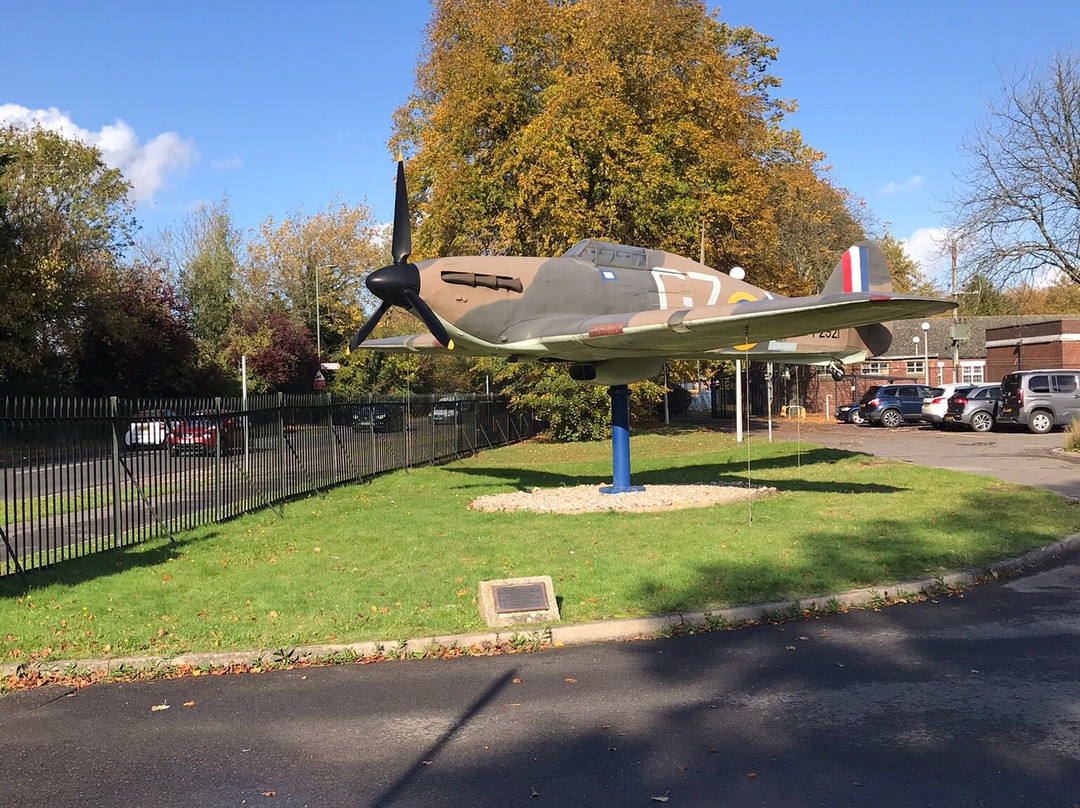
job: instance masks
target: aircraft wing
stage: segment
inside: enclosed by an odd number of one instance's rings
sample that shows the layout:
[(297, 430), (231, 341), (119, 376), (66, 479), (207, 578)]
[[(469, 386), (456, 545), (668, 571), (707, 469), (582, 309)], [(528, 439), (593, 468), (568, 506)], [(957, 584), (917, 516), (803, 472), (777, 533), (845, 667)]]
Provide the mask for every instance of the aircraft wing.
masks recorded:
[(450, 355), (454, 353), (464, 353), (460, 351), (452, 351), (441, 344), (429, 333), (374, 339), (369, 339), (363, 342), (362, 348), (389, 353), (424, 353)]
[[(719, 348), (777, 340), (809, 334), (894, 320), (923, 317), (948, 311), (956, 306), (955, 302), (926, 297), (886, 293), (847, 293), (813, 297), (770, 299), (684, 309), (655, 310), (624, 315), (591, 317), (583, 321), (574, 333), (544, 335), (537, 339), (550, 354), (561, 356), (576, 353), (570, 346), (579, 346), (598, 356), (645, 354), (680, 358)], [(520, 346), (506, 345), (510, 351), (529, 347), (529, 341)]]
[[(580, 361), (626, 356), (661, 356), (671, 358), (700, 358), (703, 353), (713, 350), (895, 320), (923, 317), (948, 311), (956, 306), (955, 302), (920, 296), (873, 292), (836, 294), (798, 298), (779, 298), (682, 309), (654, 310), (580, 318), (555, 317), (535, 319), (519, 325), (523, 333), (499, 345), (471, 342), (466, 334), (454, 334), (455, 353), (470, 355), (516, 355), (527, 359), (544, 357)], [(366, 341), (364, 348), (394, 352), (449, 353), (428, 333)]]

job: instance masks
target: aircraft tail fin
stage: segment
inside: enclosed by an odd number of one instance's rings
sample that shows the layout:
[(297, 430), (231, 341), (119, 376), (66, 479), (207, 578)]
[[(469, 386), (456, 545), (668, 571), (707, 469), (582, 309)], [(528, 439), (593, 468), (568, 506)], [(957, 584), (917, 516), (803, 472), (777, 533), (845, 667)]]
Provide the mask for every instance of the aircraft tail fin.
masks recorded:
[(839, 294), (857, 292), (892, 292), (891, 278), (885, 256), (877, 246), (869, 241), (862, 241), (851, 247), (845, 252), (831, 274), (821, 294)]

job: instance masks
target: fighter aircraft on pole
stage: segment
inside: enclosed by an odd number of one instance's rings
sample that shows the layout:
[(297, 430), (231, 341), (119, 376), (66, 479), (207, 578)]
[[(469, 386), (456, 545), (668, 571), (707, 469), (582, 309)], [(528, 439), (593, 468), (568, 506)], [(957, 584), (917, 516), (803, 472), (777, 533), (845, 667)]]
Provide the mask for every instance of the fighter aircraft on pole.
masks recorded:
[[(859, 242), (844, 253), (820, 295), (787, 298), (752, 285), (735, 274), (722, 273), (690, 259), (658, 250), (588, 239), (578, 242), (560, 257), (454, 256), (411, 262), (411, 227), (403, 164), (398, 162), (391, 265), (370, 272), (365, 285), (381, 303), (349, 345), (387, 352), (451, 353), (469, 356), (500, 356), (510, 361), (563, 363), (575, 381), (612, 387), (614, 417), (626, 384), (658, 375), (667, 360), (736, 358), (804, 364), (823, 364), (842, 373), (842, 365), (884, 352), (892, 340), (884, 321), (930, 316), (955, 308), (955, 301), (893, 292), (885, 255), (870, 241)], [(405, 336), (366, 340), (391, 305), (409, 310), (422, 321), (428, 332)]]

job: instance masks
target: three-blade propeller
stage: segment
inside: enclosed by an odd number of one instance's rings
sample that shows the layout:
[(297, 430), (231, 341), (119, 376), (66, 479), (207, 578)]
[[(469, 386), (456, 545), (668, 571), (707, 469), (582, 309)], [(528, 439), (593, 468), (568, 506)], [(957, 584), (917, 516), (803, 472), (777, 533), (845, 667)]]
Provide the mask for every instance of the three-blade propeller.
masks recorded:
[(407, 260), (411, 253), (411, 221), (403, 162), (399, 160), (397, 170), (395, 205), (393, 225), (392, 246), (393, 264), (370, 272), (365, 282), (369, 291), (381, 301), (375, 312), (361, 327), (350, 342), (350, 352), (358, 347), (369, 335), (389, 308), (394, 305), (413, 311), (422, 321), (437, 341), (448, 348), (453, 348), (452, 340), (442, 323), (420, 296), (420, 276), (418, 267)]

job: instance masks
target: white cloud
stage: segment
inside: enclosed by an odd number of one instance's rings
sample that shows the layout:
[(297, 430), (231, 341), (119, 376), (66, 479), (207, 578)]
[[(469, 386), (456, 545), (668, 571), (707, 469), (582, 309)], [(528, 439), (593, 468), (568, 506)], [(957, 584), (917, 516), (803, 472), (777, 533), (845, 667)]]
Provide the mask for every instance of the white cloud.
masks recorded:
[(916, 175), (900, 183), (892, 181), (878, 191), (880, 195), (890, 195), (917, 190), (923, 186), (924, 182), (924, 178), (920, 175)]
[(895, 193), (904, 193), (908, 191), (918, 191), (922, 186), (923, 180), (921, 175), (917, 174), (913, 177), (910, 177), (904, 180), (903, 183), (891, 183), (877, 192), (883, 197), (888, 197)]
[(919, 265), (922, 271), (932, 279), (949, 278), (951, 271), (948, 247), (950, 232), (948, 228), (942, 227), (918, 228), (910, 237), (900, 240), (908, 256)]
[(211, 164), (212, 168), (218, 171), (223, 171), (234, 170), (242, 168), (244, 164), (242, 158), (238, 157), (233, 157), (225, 159), (213, 161)]
[(132, 184), (132, 197), (135, 202), (150, 201), (165, 184), (169, 175), (187, 168), (198, 161), (199, 155), (192, 140), (183, 140), (174, 132), (163, 133), (142, 144), (135, 132), (127, 123), (120, 119), (96, 132), (80, 127), (66, 114), (53, 107), (46, 110), (33, 110), (14, 104), (0, 104), (0, 125), (14, 125), (21, 128), (29, 128), (36, 125), (98, 148), (105, 163), (111, 167), (119, 169)]

